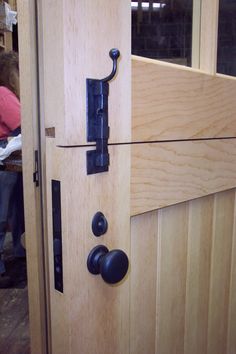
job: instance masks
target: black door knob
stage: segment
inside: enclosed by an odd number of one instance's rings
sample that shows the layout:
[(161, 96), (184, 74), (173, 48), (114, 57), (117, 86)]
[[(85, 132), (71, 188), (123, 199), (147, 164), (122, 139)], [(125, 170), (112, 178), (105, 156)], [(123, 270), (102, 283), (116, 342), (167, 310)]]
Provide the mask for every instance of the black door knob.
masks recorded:
[(99, 212), (97, 212), (94, 216), (92, 222), (92, 230), (94, 235), (98, 237), (106, 233), (108, 228), (108, 223), (106, 218), (103, 213)]
[(106, 283), (113, 284), (120, 282), (125, 276), (128, 270), (129, 265), (129, 261), (127, 255), (121, 250), (117, 249), (110, 251), (106, 247), (102, 245), (98, 245), (90, 251), (87, 261), (87, 267), (90, 273), (95, 274), (101, 274), (102, 278)]

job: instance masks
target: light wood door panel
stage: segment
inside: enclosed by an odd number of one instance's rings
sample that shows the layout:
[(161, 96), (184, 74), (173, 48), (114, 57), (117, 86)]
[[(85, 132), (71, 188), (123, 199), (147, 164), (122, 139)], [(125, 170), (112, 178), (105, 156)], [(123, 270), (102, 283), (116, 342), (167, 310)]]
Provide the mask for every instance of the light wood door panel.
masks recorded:
[(156, 351), (163, 353), (183, 353), (184, 349), (184, 335), (185, 301), (186, 291), (185, 291), (187, 271), (187, 251), (188, 209), (186, 203), (178, 206), (174, 206), (165, 210), (160, 211), (160, 226), (159, 230), (160, 234), (160, 239), (158, 240), (160, 257), (158, 261), (158, 271), (159, 275), (158, 279), (157, 310), (158, 315), (157, 326), (157, 346)]
[(134, 215), (199, 197), (235, 187), (236, 165), (236, 139), (223, 139), (221, 140), (213, 140), (193, 141), (134, 144), (131, 148), (131, 215)]
[[(142, 353), (146, 352), (150, 354), (155, 353), (156, 337), (156, 308), (157, 272), (158, 267), (157, 262), (157, 255), (158, 253), (157, 242), (158, 220), (157, 211), (147, 213), (131, 219), (131, 250), (130, 259), (132, 276), (130, 278), (130, 290), (131, 294), (130, 311), (130, 318), (131, 322), (130, 327), (130, 354)], [(143, 321), (144, 315), (145, 317), (145, 321)]]
[[(131, 75), (130, 34), (130, 0), (86, 0), (41, 1), (42, 22), (45, 26), (42, 38), (43, 71), (44, 75), (42, 87), (46, 128), (56, 126), (56, 139), (47, 139), (46, 151), (48, 238), (50, 283), (51, 339), (51, 353), (57, 354), (236, 354), (236, 306), (235, 209), (236, 160), (235, 79), (147, 59), (133, 57)], [(108, 53), (112, 46), (122, 50), (117, 75), (110, 85), (109, 108), (110, 137), (109, 142), (110, 164), (108, 173), (86, 175), (86, 151), (96, 147), (86, 147), (86, 78), (103, 78), (111, 72), (111, 62)], [(86, 265), (89, 252), (98, 244), (125, 251), (130, 261), (129, 271), (121, 283), (111, 286), (104, 282), (99, 275), (90, 274)], [(60, 180), (61, 186), (62, 246), (64, 290), (62, 294), (54, 288), (51, 179)], [(94, 237), (91, 228), (92, 218), (97, 211), (103, 212), (108, 221), (108, 231), (100, 237)]]
[[(40, 6), (41, 34), (41, 60), (40, 71), (42, 75), (43, 98), (44, 102), (43, 111), (45, 119), (45, 128), (55, 127), (55, 137), (58, 145), (64, 146), (87, 145), (86, 135), (86, 78), (102, 79), (111, 72), (112, 63), (108, 53), (111, 48), (116, 47), (121, 51), (121, 55), (118, 66), (118, 73), (110, 85), (109, 104), (110, 143), (120, 143), (197, 138), (228, 137), (236, 136), (236, 128), (234, 116), (236, 105), (233, 94), (236, 86), (236, 80), (232, 78), (226, 78), (179, 66), (142, 58), (134, 57), (131, 64), (131, 30), (130, 1), (107, 0), (53, 1), (42, 0)], [(131, 79), (132, 81), (132, 124), (131, 121)], [(104, 21), (104, 9), (106, 9), (106, 21)]]
[[(124, 354), (211, 354), (234, 353), (236, 349), (234, 336), (236, 307), (234, 278), (236, 265), (234, 252), (235, 246), (235, 189), (229, 190), (131, 217), (129, 208), (130, 196), (129, 170), (125, 169), (117, 171), (117, 166), (123, 166), (123, 161), (130, 156), (130, 145), (111, 146), (111, 169), (109, 173), (91, 176), (86, 175), (86, 148), (56, 148), (54, 139), (48, 139), (47, 148), (48, 210), (51, 210), (51, 179), (61, 180), (61, 188), (64, 289), (63, 295), (54, 289), (53, 269), (52, 230), (51, 215), (48, 219), (50, 266), (50, 292), (52, 319), (52, 352), (58, 354), (68, 352), (72, 354), (82, 353), (108, 354), (113, 353)], [(88, 253), (96, 244), (105, 244), (110, 249), (119, 248), (125, 250), (130, 260), (130, 267), (128, 275), (122, 283), (115, 286), (110, 286), (102, 281), (101, 277), (92, 275), (87, 271), (86, 262)], [(91, 230), (91, 220), (98, 208), (106, 214), (109, 224), (108, 232), (100, 238), (94, 237)], [(64, 161), (71, 161), (71, 169), (65, 169)], [(112, 173), (113, 183), (108, 183)]]
[(113, 48), (119, 48), (121, 55), (118, 65), (118, 73), (110, 85), (109, 100), (109, 122), (111, 127), (110, 134), (110, 142), (115, 143), (122, 141), (130, 142), (131, 106), (131, 74), (131, 59), (130, 55), (131, 49), (131, 30), (130, 1), (110, 0), (51, 0), (41, 0), (42, 9), (41, 24), (41, 49), (43, 58), (40, 69), (43, 75), (44, 105), (45, 128), (55, 127), (55, 137), (58, 145), (66, 146), (81, 145), (87, 145), (86, 126), (86, 78), (103, 79), (111, 73), (112, 62), (108, 52)]
[(132, 142), (175, 140), (208, 138), (231, 137), (236, 137), (236, 123), (235, 119), (236, 103), (234, 95), (236, 88), (236, 79), (232, 77), (225, 77), (222, 75), (212, 75), (190, 68), (139, 57), (133, 57), (132, 62)]
[[(112, 157), (109, 173), (86, 176), (86, 152), (89, 148), (59, 148), (55, 146), (55, 139), (47, 139), (47, 153), (48, 229), (48, 243), (50, 263), (50, 304), (52, 316), (51, 324), (52, 342), (52, 354), (70, 354), (103, 354), (107, 353), (120, 354), (129, 352), (129, 319), (130, 315), (129, 288), (128, 276), (120, 285), (112, 286), (105, 283), (100, 276), (90, 274), (87, 268), (87, 258), (90, 251), (97, 245), (102, 244), (107, 246), (109, 250), (116, 249), (122, 249), (129, 257), (130, 251), (130, 169), (117, 167), (122, 165), (122, 160), (128, 163), (130, 146), (111, 147), (110, 152)], [(54, 288), (53, 246), (51, 179), (59, 180), (61, 184), (61, 207), (64, 290), (62, 294)], [(108, 230), (106, 234), (100, 237), (94, 237), (91, 227), (93, 216), (98, 211), (103, 212), (108, 222)], [(65, 168), (64, 161), (70, 161), (70, 168)], [(111, 174), (113, 181), (112, 185), (110, 182)]]
[[(131, 308), (136, 305), (136, 311), (131, 311), (131, 333), (135, 332), (136, 336), (131, 336), (131, 354), (167, 354), (171, 353), (180, 354), (193, 354), (236, 353), (233, 331), (235, 325), (233, 318), (235, 313), (234, 288), (232, 281), (235, 270), (235, 257), (232, 251), (232, 245), (235, 241), (235, 190), (231, 190), (177, 205), (168, 207), (154, 212), (132, 217), (131, 222), (131, 259), (133, 264), (131, 274)], [(142, 257), (141, 262), (136, 259), (141, 253)]]
[(210, 281), (211, 263), (212, 245), (213, 221), (214, 201), (214, 195), (201, 198), (189, 202), (188, 248), (187, 261), (186, 303), (185, 312), (185, 353), (189, 353), (196, 354), (200, 353), (207, 354), (208, 317)]
[[(230, 287), (229, 302), (229, 307), (228, 328), (228, 353), (230, 354), (234, 354), (236, 350), (236, 335), (235, 337), (236, 329), (236, 295), (235, 297), (236, 291), (236, 241), (235, 230), (235, 226), (234, 224), (232, 247), (231, 271)], [(236, 213), (234, 213), (234, 220), (236, 220)]]
[(229, 303), (230, 276), (232, 253), (232, 238), (235, 220), (234, 216), (235, 194), (232, 190), (231, 192), (218, 194), (215, 198), (214, 215), (213, 213), (214, 223), (212, 246), (211, 280), (210, 284), (209, 305), (208, 339), (208, 352), (218, 354), (226, 352), (227, 354), (227, 337), (228, 325)]

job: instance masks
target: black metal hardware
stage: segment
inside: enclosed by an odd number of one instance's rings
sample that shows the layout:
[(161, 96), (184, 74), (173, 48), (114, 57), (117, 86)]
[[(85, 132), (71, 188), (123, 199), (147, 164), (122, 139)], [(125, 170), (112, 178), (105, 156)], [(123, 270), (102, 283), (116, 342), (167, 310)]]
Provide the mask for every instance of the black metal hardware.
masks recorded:
[(106, 233), (108, 228), (108, 223), (106, 218), (103, 213), (99, 212), (97, 212), (94, 216), (92, 222), (92, 230), (94, 235), (98, 237)]
[(34, 182), (36, 187), (40, 186), (39, 185), (39, 161), (38, 152), (39, 151), (35, 150), (35, 170), (33, 174), (33, 182)]
[(102, 245), (97, 245), (99, 246), (94, 247), (90, 253), (87, 260), (87, 267), (90, 273), (95, 274), (95, 275), (100, 274), (105, 282), (109, 284), (114, 284), (120, 282), (124, 278), (127, 273), (129, 266), (129, 261), (127, 255), (123, 251), (118, 249), (110, 251), (106, 247)]
[(86, 79), (87, 91), (87, 141), (89, 142), (96, 141), (96, 150), (87, 151), (87, 174), (93, 174), (108, 171), (109, 165), (108, 140), (109, 138), (108, 113), (108, 109), (109, 81), (113, 79), (117, 70), (117, 61), (120, 55), (119, 49), (112, 48), (109, 53), (110, 57), (113, 61), (113, 66), (111, 74), (103, 79), (100, 80), (96, 79)]
[(52, 211), (53, 233), (53, 244), (54, 266), (54, 286), (57, 291), (63, 292), (63, 274), (62, 251), (62, 240), (61, 217), (61, 202), (60, 181), (55, 180), (51, 180), (52, 194)]

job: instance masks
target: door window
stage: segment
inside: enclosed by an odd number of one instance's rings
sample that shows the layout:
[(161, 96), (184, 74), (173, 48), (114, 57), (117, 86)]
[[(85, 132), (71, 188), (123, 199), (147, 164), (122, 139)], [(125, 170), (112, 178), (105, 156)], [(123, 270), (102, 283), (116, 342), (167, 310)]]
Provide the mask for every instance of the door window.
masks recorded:
[(193, 5), (192, 0), (141, 0), (137, 1), (131, 1), (132, 17), (132, 54), (149, 58), (157, 59), (184, 65), (191, 66), (192, 28), (192, 15)]
[(235, 61), (236, 55), (236, 0), (220, 0), (219, 7), (219, 16), (218, 39), (217, 67), (217, 72), (228, 75), (236, 76), (236, 59)]

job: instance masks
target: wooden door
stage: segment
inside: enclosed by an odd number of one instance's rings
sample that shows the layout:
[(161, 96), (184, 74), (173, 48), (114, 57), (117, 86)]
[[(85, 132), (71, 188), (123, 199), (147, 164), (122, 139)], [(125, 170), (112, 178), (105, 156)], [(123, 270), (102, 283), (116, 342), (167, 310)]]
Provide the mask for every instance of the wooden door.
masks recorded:
[[(236, 304), (235, 299), (235, 224), (236, 130), (234, 93), (236, 84), (235, 79), (147, 59), (133, 57), (131, 66), (130, 43), (130, 1), (69, 0), (71, 1), (46, 1), (42, 2), (42, 18), (47, 32), (42, 43), (44, 75), (43, 79), (45, 127), (56, 133), (46, 139), (46, 183), (47, 195), (50, 320), (51, 353), (56, 354), (191, 354), (236, 354), (235, 329)], [(108, 53), (115, 46), (122, 52), (117, 75), (110, 85), (109, 108), (109, 122), (111, 133), (109, 144), (110, 163), (108, 172), (88, 175), (86, 169), (87, 152), (96, 148), (86, 140), (86, 78), (103, 78), (109, 73), (111, 64)], [(103, 281), (100, 275), (91, 275), (87, 268), (87, 256), (96, 245), (105, 245), (109, 250), (120, 249), (127, 254), (130, 264), (127, 275), (120, 283), (111, 286)], [(59, 226), (62, 254), (60, 286), (55, 285), (55, 246), (53, 250), (53, 237)], [(104, 214), (108, 223), (108, 231), (103, 235), (95, 238), (91, 226), (93, 218), (98, 210)]]

